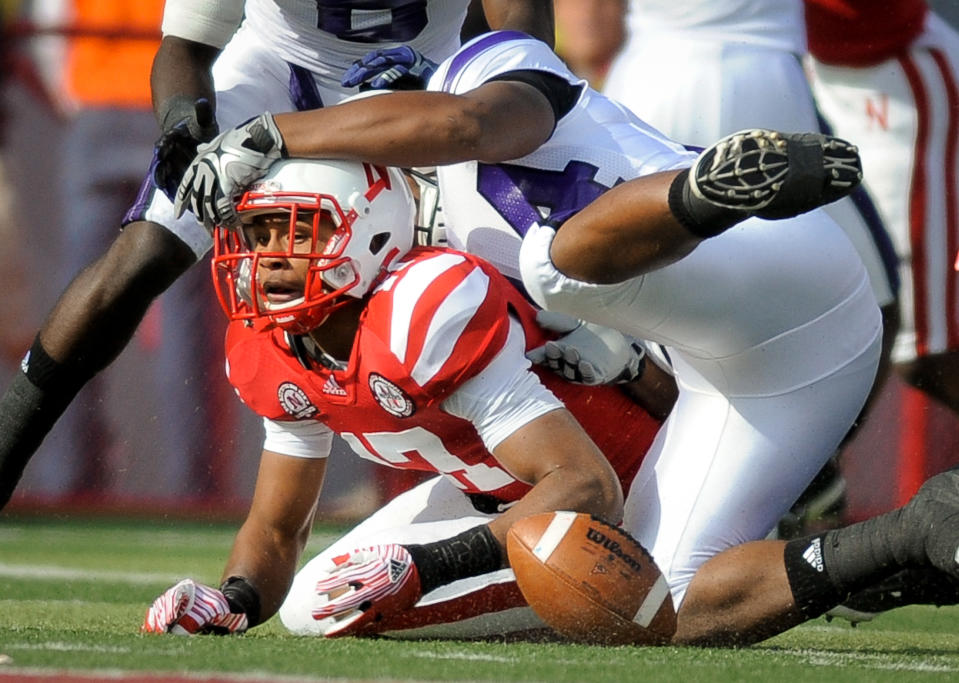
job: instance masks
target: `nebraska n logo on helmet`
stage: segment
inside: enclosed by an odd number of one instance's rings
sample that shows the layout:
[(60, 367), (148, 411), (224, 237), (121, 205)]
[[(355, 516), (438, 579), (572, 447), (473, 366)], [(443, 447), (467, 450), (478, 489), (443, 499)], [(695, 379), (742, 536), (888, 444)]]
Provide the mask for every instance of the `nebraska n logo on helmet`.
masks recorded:
[[(219, 226), (214, 231), (213, 277), (220, 303), (232, 321), (266, 317), (291, 334), (305, 334), (322, 323), (332, 311), (353, 299), (363, 298), (385, 275), (390, 264), (413, 247), (415, 204), (407, 181), (399, 169), (349, 161), (289, 159), (276, 162), (264, 177), (243, 194), (236, 207), (241, 224), (248, 225), (258, 216), (288, 216), (289, 234), (283, 251), (256, 250), (243, 231)], [(307, 259), (309, 264), (302, 296), (291, 296), (286, 302), (271, 301), (264, 290), (260, 265), (268, 259)], [(312, 222), (312, 240), (307, 252), (296, 241), (297, 225)], [(329, 239), (320, 238), (320, 226), (331, 223), (336, 228)]]

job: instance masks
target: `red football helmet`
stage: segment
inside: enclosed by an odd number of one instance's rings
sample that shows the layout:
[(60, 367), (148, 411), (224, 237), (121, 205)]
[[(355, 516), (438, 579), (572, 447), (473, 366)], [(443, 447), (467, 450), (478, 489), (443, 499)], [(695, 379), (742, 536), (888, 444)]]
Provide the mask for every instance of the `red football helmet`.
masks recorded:
[[(290, 230), (284, 251), (256, 251), (244, 229), (217, 227), (214, 231), (213, 277), (219, 301), (231, 320), (248, 320), (264, 316), (292, 334), (304, 334), (321, 324), (332, 311), (349, 301), (343, 297), (362, 298), (385, 276), (389, 265), (413, 246), (415, 205), (408, 183), (399, 169), (347, 161), (296, 159), (279, 161), (241, 197), (236, 209), (241, 223), (249, 224), (253, 218), (267, 214), (287, 215)], [(280, 304), (270, 302), (260, 280), (260, 264), (263, 259), (308, 259), (307, 276), (302, 296)], [(312, 240), (308, 249), (298, 246), (295, 237), (298, 223), (312, 223)], [(319, 228), (324, 219), (331, 221), (336, 230), (328, 240), (319, 237)]]

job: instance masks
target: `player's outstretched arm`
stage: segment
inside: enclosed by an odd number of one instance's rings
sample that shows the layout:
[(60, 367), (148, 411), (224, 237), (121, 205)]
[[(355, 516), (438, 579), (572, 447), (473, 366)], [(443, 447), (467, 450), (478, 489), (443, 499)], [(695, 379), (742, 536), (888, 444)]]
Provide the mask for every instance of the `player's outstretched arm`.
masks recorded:
[(218, 132), (215, 116), (215, 97), (211, 71), (213, 63), (220, 52), (218, 48), (168, 34), (163, 39), (154, 60), (151, 76), (151, 87), (155, 114), (162, 133), (156, 144), (157, 163), (153, 173), (157, 186), (173, 199), (184, 172), (196, 154), (198, 144), (212, 139)]
[(518, 82), (495, 81), (462, 95), (434, 92), (402, 92), (348, 102), (317, 110), (261, 116), (263, 135), (250, 135), (252, 121), (225, 132), (203, 147), (187, 169), (177, 192), (176, 208), (178, 215), (189, 208), (208, 228), (230, 219), (231, 199), (245, 189), (243, 184), (256, 180), (277, 156), (355, 160), (400, 167), (429, 166), (475, 160), (493, 163), (524, 156), (539, 147), (551, 135), (555, 114), (545, 96), (532, 86)]
[(151, 87), (154, 110), (163, 129), (171, 97), (182, 97), (191, 102), (201, 98), (214, 102), (214, 87), (212, 75), (213, 62), (233, 35), (242, 20), (245, 0), (219, 0), (215, 2), (196, 2), (192, 0), (165, 0), (162, 27), (163, 39), (153, 61), (151, 76)]
[(263, 451), (251, 509), (235, 540), (223, 573), (221, 587), (217, 589), (188, 580), (182, 581), (161, 595), (148, 610), (143, 627), (143, 631), (188, 634), (241, 632), (268, 619), (277, 611), (289, 588), (301, 553), (309, 535), (326, 467), (325, 459), (299, 458)]
[(429, 166), (474, 160), (495, 163), (523, 156), (537, 149), (551, 134), (554, 123), (554, 114), (545, 96), (532, 86), (518, 82), (494, 81), (461, 95), (437, 92), (401, 92), (346, 102), (336, 106), (308, 112), (291, 112), (276, 115), (275, 120), (290, 156), (362, 160), (393, 166)]

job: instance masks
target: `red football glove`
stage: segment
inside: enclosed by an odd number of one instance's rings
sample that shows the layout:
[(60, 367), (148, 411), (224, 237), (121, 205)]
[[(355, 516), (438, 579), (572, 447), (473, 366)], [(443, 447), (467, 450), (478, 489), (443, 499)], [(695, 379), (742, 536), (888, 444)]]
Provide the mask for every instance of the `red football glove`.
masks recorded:
[(422, 594), (418, 571), (407, 549), (399, 544), (387, 544), (358, 549), (333, 558), (325, 576), (318, 581), (315, 589), (319, 604), (312, 612), (313, 618), (323, 623), (325, 637), (332, 637), (355, 635), (371, 635), (379, 632), (378, 623), (386, 616), (407, 610), (414, 606)]
[(189, 635), (209, 633), (224, 634), (241, 633), (248, 628), (248, 620), (245, 614), (232, 613), (225, 597), (220, 590), (196, 583), (191, 579), (184, 579), (159, 596), (147, 611), (141, 631), (151, 633), (171, 633), (179, 635)]

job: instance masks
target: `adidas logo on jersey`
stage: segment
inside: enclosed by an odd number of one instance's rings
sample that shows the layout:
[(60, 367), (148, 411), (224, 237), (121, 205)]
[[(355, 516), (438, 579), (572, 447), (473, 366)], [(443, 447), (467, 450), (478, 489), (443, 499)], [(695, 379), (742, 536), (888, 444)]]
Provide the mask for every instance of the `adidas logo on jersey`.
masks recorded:
[(346, 396), (347, 392), (338, 384), (332, 375), (327, 380), (322, 389), (322, 393), (339, 396)]
[(820, 538), (815, 538), (803, 553), (803, 558), (818, 572), (824, 572), (824, 566)]

